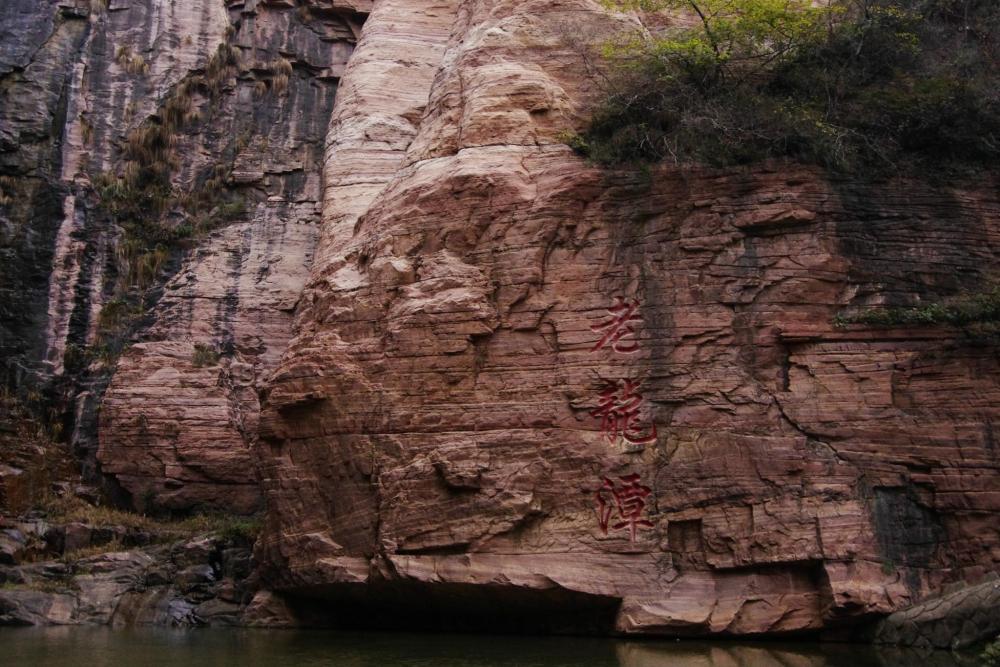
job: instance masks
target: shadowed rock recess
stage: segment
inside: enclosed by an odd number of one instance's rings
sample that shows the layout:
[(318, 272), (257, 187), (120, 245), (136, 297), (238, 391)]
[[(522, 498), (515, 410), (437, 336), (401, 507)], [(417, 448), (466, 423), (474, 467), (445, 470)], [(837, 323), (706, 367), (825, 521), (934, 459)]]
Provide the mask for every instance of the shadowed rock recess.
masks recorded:
[[(195, 192), (223, 159), (223, 188), (246, 201), (245, 212), (175, 254), (109, 381), (90, 369), (75, 400), (74, 445), (123, 495), (180, 511), (215, 507), (245, 514), (265, 505), (264, 529), (254, 548), (257, 585), (250, 622), (669, 635), (848, 635), (862, 625), (925, 600), (949, 585), (980, 582), (1000, 567), (1000, 364), (995, 341), (948, 328), (833, 326), (838, 313), (874, 306), (914, 305), (980, 290), (1000, 280), (1000, 183), (992, 172), (949, 185), (902, 177), (871, 183), (785, 162), (730, 170), (660, 167), (645, 171), (597, 169), (562, 144), (566, 133), (583, 129), (602, 80), (582, 47), (639, 24), (636, 15), (608, 13), (597, 0), (464, 0), (108, 2), (105, 10), (19, 0), (0, 8), (0, 24), (18, 35), (3, 41), (0, 167), (22, 194), (2, 208), (3, 260), (3, 349), (9, 375), (64, 376), (66, 346), (94, 341), (122, 232), (88, 200), (95, 174), (119, 167), (126, 129), (148, 121), (185, 77), (208, 72), (221, 43), (241, 52), (225, 84), (196, 98), (201, 117), (178, 131), (174, 190)], [(114, 58), (124, 40), (148, 63), (148, 73), (131, 75)]]

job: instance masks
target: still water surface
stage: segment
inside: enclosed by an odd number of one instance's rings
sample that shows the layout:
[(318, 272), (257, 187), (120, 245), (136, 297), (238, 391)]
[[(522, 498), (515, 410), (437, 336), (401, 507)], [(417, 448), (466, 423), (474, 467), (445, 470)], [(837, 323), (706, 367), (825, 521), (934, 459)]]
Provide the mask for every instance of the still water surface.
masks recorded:
[(683, 667), (949, 667), (975, 665), (977, 661), (939, 652), (931, 654), (876, 650), (872, 647), (832, 644), (739, 644), (723, 642), (624, 641), (588, 638), (348, 633), (319, 631), (207, 630), (120, 630), (69, 627), (63, 628), (0, 629), (0, 665), (46, 667), (198, 667), (202, 666), (275, 667)]

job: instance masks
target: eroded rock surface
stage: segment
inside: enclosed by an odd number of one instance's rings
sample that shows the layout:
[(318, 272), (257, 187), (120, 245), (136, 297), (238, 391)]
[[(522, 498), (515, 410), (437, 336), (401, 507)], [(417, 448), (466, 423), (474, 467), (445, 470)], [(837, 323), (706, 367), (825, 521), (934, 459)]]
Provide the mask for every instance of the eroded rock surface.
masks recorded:
[[(977, 581), (1000, 564), (1000, 474), (994, 426), (1000, 414), (1000, 371), (995, 342), (940, 328), (894, 330), (833, 326), (836, 313), (872, 305), (907, 305), (980, 289), (997, 279), (1000, 215), (995, 173), (954, 186), (909, 179), (864, 183), (781, 162), (719, 172), (701, 168), (601, 171), (570, 152), (563, 133), (581, 129), (602, 81), (586, 46), (637, 23), (590, 0), (235, 0), (11, 1), (0, 7), (0, 379), (19, 386), (80, 373), (90, 383), (73, 387), (73, 445), (89, 478), (108, 473), (119, 500), (149, 509), (253, 512), (266, 496), (269, 516), (257, 552), (266, 589), (249, 602), (248, 623), (291, 625), (328, 614), (351, 623), (678, 635), (820, 633), (905, 608), (950, 582)], [(68, 574), (56, 567), (6, 594), (2, 615), (10, 622), (115, 622), (115, 617), (184, 623), (211, 616), (231, 623), (247, 596), (208, 587), (204, 558), (157, 569), (165, 554), (144, 549), (86, 561), (71, 592), (45, 582)], [(167, 206), (149, 215), (174, 242), (141, 289), (119, 283), (149, 251), (114, 210), (113, 186), (151, 137), (170, 144)], [(27, 467), (0, 463), (0, 497), (24, 503)], [(23, 534), (3, 533), (0, 560), (18, 561), (28, 547)], [(128, 327), (110, 333), (111, 305), (125, 313)], [(78, 544), (86, 531), (76, 526), (60, 538)], [(197, 217), (182, 201), (212, 202)], [(131, 343), (118, 359), (107, 343)]]
[(963, 649), (983, 644), (1000, 636), (1000, 580), (995, 575), (976, 585), (951, 590), (915, 606), (892, 614), (877, 625), (874, 638), (876, 643), (918, 647), (924, 649)]
[[(403, 591), (420, 592), (421, 617), (501, 624), (535, 603), (556, 610), (591, 610), (568, 624), (624, 633), (682, 635), (820, 632), (905, 607), (949, 581), (979, 578), (1000, 562), (1000, 472), (993, 428), (1000, 409), (1000, 371), (994, 347), (951, 330), (836, 328), (832, 318), (846, 307), (914, 303), (980, 287), (992, 280), (1000, 251), (1000, 204), (992, 175), (958, 189), (902, 179), (867, 185), (782, 163), (742, 170), (658, 169), (646, 174), (598, 171), (559, 142), (560, 132), (577, 128), (598, 82), (575, 45), (630, 24), (587, 0), (418, 3), (388, 0), (376, 4), (345, 76), (328, 143), (323, 234), (297, 318), (297, 334), (265, 390), (260, 449), (269, 514), (258, 549), (266, 584), (287, 594), (350, 601), (350, 609), (399, 610)], [(365, 167), (361, 172), (341, 168), (351, 158)]]
[(136, 547), (73, 559), (69, 548), (63, 561), (42, 561), (15, 567), (0, 563), (0, 625), (111, 625), (117, 627), (144, 625), (172, 626), (235, 625), (242, 623), (242, 611), (252, 599), (253, 591), (247, 583), (251, 565), (248, 544), (212, 535), (204, 535), (170, 545)]

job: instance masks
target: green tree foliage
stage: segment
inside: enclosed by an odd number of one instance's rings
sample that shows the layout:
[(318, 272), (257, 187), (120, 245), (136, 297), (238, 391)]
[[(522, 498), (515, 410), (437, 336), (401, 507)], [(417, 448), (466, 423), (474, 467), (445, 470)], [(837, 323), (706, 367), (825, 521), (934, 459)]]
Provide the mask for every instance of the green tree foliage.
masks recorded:
[(603, 163), (667, 160), (721, 165), (746, 163), (770, 157), (791, 157), (837, 169), (888, 169), (922, 160), (935, 164), (991, 164), (1000, 154), (1000, 4), (993, 0), (829, 0), (823, 5), (806, 0), (605, 0), (608, 5), (622, 10), (670, 11), (680, 25), (660, 32), (626, 34), (603, 48), (612, 66), (605, 98), (595, 111), (590, 129), (571, 143), (580, 151)]
[(676, 70), (670, 74), (682, 76), (690, 82), (705, 88), (727, 81), (736, 82), (749, 79), (793, 54), (804, 45), (820, 40), (825, 28), (839, 11), (839, 7), (817, 7), (809, 0), (607, 0), (604, 4), (624, 9), (651, 11), (672, 10), (693, 12), (698, 20), (697, 28), (677, 30), (649, 40), (635, 36), (621, 44), (609, 44), (608, 54), (631, 58), (637, 55), (652, 57)]

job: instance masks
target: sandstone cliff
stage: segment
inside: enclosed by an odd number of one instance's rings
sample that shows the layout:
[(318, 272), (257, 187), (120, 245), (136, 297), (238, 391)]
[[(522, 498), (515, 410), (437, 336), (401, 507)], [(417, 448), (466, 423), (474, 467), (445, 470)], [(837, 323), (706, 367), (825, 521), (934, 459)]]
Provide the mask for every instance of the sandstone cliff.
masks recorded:
[[(871, 183), (782, 162), (740, 169), (600, 170), (572, 153), (564, 134), (583, 128), (602, 77), (588, 47), (641, 19), (607, 12), (597, 0), (201, 0), (13, 1), (0, 6), (0, 325), (4, 383), (47, 387), (72, 410), (70, 441), (90, 478), (103, 477), (119, 500), (143, 509), (254, 511), (266, 503), (265, 530), (254, 551), (262, 585), (257, 607), (344, 623), (435, 627), (472, 626), (675, 635), (833, 633), (919, 601), (949, 582), (977, 581), (1000, 563), (1000, 469), (994, 424), (1000, 414), (1000, 371), (995, 342), (940, 328), (834, 327), (836, 314), (869, 306), (923, 303), (996, 281), (1000, 220), (996, 173), (951, 186), (901, 178)], [(127, 185), (155, 161), (156, 188)], [(165, 201), (139, 216), (130, 206)]]
[[(216, 508), (249, 513), (260, 506), (260, 493), (249, 448), (256, 434), (257, 386), (291, 337), (291, 314), (306, 276), (319, 228), (323, 142), (339, 79), (368, 8), (368, 2), (205, 1), (179, 4), (150, 0), (5, 3), (0, 20), (4, 30), (0, 116), (3, 189), (2, 346), (5, 382), (54, 387), (52, 400), (75, 406), (71, 441), (92, 479), (100, 472), (115, 483), (123, 500), (176, 510)], [(154, 168), (166, 173), (159, 183), (140, 180)]]
[(349, 601), (389, 622), (415, 590), (426, 624), (488, 622), (506, 609), (510, 625), (555, 629), (579, 626), (646, 634), (753, 634), (823, 631), (904, 606), (949, 581), (980, 578), (1000, 560), (1000, 477), (994, 432), (1000, 386), (996, 348), (938, 329), (835, 329), (832, 318), (845, 307), (916, 302), (984, 284), (996, 277), (1000, 219), (994, 174), (960, 188), (900, 180), (867, 185), (782, 163), (744, 170), (660, 169), (645, 174), (603, 172), (590, 167), (559, 142), (560, 132), (579, 128), (598, 79), (579, 47), (635, 20), (606, 14), (597, 2), (412, 2), (377, 2), (342, 83), (328, 141), (324, 230), (297, 317), (297, 333), (263, 393), (261, 458), (268, 506), (267, 532), (257, 546), (267, 583), (287, 594)]

